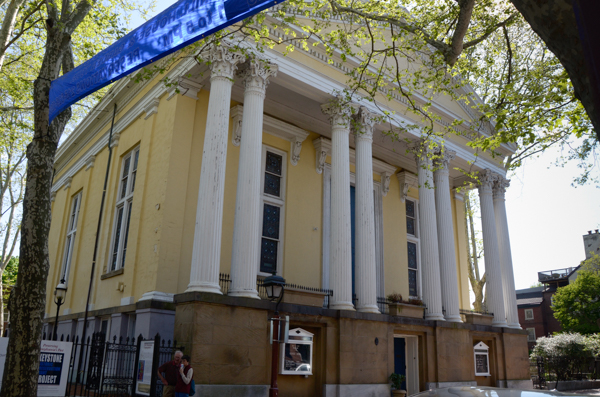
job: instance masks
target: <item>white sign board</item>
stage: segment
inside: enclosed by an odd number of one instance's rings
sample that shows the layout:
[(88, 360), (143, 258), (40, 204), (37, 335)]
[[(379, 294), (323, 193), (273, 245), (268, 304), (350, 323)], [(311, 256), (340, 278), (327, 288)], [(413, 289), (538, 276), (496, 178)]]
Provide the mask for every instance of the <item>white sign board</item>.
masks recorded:
[(139, 360), (137, 364), (136, 391), (138, 394), (150, 396), (153, 361), (154, 347), (154, 340), (149, 341), (142, 341), (140, 347), (139, 356)]
[[(43, 340), (41, 344), (38, 384), (38, 392), (37, 396), (65, 396), (72, 346), (72, 342), (49, 341)], [(3, 374), (8, 344), (8, 338), (0, 338), (0, 383)]]

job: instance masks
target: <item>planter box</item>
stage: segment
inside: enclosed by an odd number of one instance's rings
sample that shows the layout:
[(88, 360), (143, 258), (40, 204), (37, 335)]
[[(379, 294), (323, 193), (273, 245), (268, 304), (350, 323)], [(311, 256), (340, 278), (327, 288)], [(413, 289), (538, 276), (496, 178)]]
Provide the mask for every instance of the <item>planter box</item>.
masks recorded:
[(486, 314), (472, 313), (466, 313), (464, 314), (465, 318), (465, 322), (467, 323), (479, 325), (487, 325), (491, 326), (493, 321), (493, 315)]
[(285, 288), (283, 299), (283, 302), (300, 305), (319, 307), (323, 307), (324, 299), (326, 293), (322, 292), (312, 291), (307, 291), (289, 287), (291, 288)]
[(420, 306), (412, 305), (404, 303), (389, 303), (389, 315), (394, 316), (414, 318), (423, 318), (425, 306)]

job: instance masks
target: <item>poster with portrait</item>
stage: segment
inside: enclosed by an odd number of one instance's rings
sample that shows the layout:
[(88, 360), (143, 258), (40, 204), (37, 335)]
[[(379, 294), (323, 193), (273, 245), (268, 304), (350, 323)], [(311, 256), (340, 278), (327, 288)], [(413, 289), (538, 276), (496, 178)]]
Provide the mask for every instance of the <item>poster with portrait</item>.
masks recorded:
[(141, 395), (150, 396), (153, 360), (154, 346), (153, 339), (148, 341), (142, 341), (140, 346), (139, 357), (136, 370), (137, 371), (136, 382), (136, 393)]

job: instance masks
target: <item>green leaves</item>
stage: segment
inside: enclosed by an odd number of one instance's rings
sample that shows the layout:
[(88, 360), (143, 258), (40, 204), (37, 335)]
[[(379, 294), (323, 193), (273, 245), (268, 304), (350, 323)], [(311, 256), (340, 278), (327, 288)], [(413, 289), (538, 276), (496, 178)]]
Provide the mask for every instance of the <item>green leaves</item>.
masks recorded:
[(554, 312), (554, 316), (561, 324), (564, 330), (574, 332), (578, 332), (584, 334), (588, 334), (600, 332), (597, 320), (600, 316), (600, 259), (597, 255), (582, 263), (582, 269), (579, 270), (575, 281), (567, 286), (559, 288), (553, 297), (553, 303), (552, 308)]

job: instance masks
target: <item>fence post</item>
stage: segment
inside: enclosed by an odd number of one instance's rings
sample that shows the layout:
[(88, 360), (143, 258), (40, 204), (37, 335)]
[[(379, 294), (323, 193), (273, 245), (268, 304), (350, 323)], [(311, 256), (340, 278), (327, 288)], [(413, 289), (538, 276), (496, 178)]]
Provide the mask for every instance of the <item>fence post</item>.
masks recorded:
[(160, 342), (161, 338), (159, 333), (157, 333), (154, 339), (154, 346), (152, 366), (151, 382), (150, 397), (156, 397), (156, 393), (157, 377), (158, 379), (157, 373), (159, 365), (158, 362), (160, 358)]
[(135, 359), (133, 367), (133, 381), (132, 385), (131, 396), (134, 397), (136, 396), (136, 391), (137, 379), (138, 371), (139, 359), (141, 343), (143, 339), (143, 338), (142, 334), (140, 334), (137, 339), (137, 345), (136, 350)]

